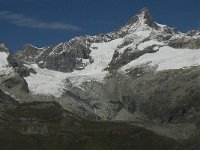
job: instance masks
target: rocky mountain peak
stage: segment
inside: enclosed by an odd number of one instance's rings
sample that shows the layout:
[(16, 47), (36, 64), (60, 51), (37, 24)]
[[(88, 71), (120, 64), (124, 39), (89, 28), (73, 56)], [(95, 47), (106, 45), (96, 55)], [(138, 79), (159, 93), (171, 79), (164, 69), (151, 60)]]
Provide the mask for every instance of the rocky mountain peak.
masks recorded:
[(140, 25), (144, 25), (144, 24), (152, 28), (156, 29), (160, 28), (159, 27), (155, 22), (152, 16), (151, 15), (151, 14), (148, 8), (144, 7), (146, 8), (144, 8), (141, 10), (140, 10), (138, 14), (133, 17), (128, 21), (127, 25), (134, 25), (140, 23)]
[(16, 55), (16, 58), (23, 62), (35, 62), (39, 54), (44, 48), (38, 48), (28, 43), (26, 43), (22, 48)]
[(153, 30), (160, 30), (160, 31), (168, 27), (161, 26), (155, 22), (148, 8), (143, 8), (143, 9), (139, 11), (137, 15), (133, 16), (125, 25), (121, 27), (113, 33), (115, 33), (119, 37), (123, 37), (136, 31), (140, 31)]
[(200, 29), (198, 30), (192, 30), (188, 32), (187, 33), (188, 36), (195, 36), (195, 35), (199, 36), (200, 34)]
[(5, 44), (4, 43), (0, 43), (0, 48), (5, 48)]
[(0, 43), (0, 52), (9, 52), (8, 48), (6, 47), (4, 43)]
[(143, 17), (143, 18), (147, 17), (151, 17), (151, 14), (149, 8), (145, 7), (146, 8), (141, 9), (137, 15)]

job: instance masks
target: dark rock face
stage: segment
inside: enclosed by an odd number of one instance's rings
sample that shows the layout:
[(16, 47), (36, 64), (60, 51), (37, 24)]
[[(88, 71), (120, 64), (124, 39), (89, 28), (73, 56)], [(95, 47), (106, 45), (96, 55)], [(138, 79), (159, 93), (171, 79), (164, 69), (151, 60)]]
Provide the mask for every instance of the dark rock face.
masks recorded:
[(89, 46), (88, 48), (85, 42), (85, 39), (81, 39), (81, 38), (77, 40), (75, 39), (72, 41), (68, 43), (64, 43), (64, 44), (57, 47), (56, 48), (56, 49), (51, 56), (51, 54), (47, 57), (44, 65), (42, 65), (46, 68), (59, 71), (66, 72), (70, 72), (74, 70), (74, 69), (78, 70), (83, 68), (84, 66), (83, 62), (82, 64), (82, 59), (89, 59), (89, 55), (90, 51)]
[(6, 110), (11, 108), (15, 108), (19, 103), (14, 99), (10, 96), (6, 94), (1, 90), (0, 91), (0, 111)]
[(16, 59), (12, 54), (10, 54), (7, 59), (9, 63), (21, 77), (26, 77), (30, 75), (28, 68), (25, 67), (22, 63), (17, 60)]
[(29, 91), (27, 82), (19, 75), (16, 75), (12, 77), (5, 80), (1, 83), (3, 87), (4, 85), (6, 89), (12, 89), (16, 88), (19, 89), (24, 92), (28, 93)]
[(6, 52), (8, 54), (8, 58), (7, 58), (9, 65), (13, 67), (18, 74), (23, 77), (26, 77), (30, 75), (28, 70), (20, 61), (15, 58), (13, 54), (11, 54), (10, 50), (6, 47), (5, 46), (3, 43), (0, 43), (0, 52)]
[(85, 64), (82, 61), (82, 59), (90, 59), (89, 56), (90, 51), (89, 47), (90, 46), (86, 44), (86, 40), (90, 40), (90, 38), (84, 37), (80, 37), (72, 40), (68, 42), (60, 44), (55, 46), (49, 47), (43, 49), (39, 49), (26, 46), (16, 55), (16, 59), (20, 59), (24, 62), (26, 62), (37, 63), (40, 67), (44, 68), (43, 67), (54, 70), (59, 71), (66, 72), (70, 72), (76, 69), (78, 70), (83, 68)]
[(5, 47), (4, 43), (1, 43), (0, 41), (0, 52), (9, 52), (8, 48)]
[(21, 50), (16, 56), (18, 59), (19, 60), (23, 62), (34, 62), (36, 61), (39, 54), (42, 50), (42, 49), (37, 48), (33, 46), (30, 44), (25, 44)]
[(0, 51), (6, 52), (8, 55), (7, 60), (9, 64), (9, 66), (11, 66), (13, 70), (8, 74), (2, 75), (0, 78), (0, 89), (3, 89), (7, 91), (13, 90), (14, 93), (13, 94), (19, 90), (20, 91), (27, 93), (29, 92), (28, 85), (26, 81), (23, 77), (26, 77), (30, 75), (29, 69), (26, 67), (11, 54), (8, 48), (6, 48), (4, 44), (1, 44), (0, 47)]
[(183, 38), (178, 38), (173, 40), (169, 42), (169, 46), (173, 47), (174, 48), (184, 48), (195, 49), (199, 49), (200, 47), (200, 38), (188, 38), (190, 39), (186, 38), (182, 37)]
[(154, 45), (149, 47), (148, 47), (144, 50), (142, 51), (138, 50), (138, 49), (132, 52), (131, 53), (132, 49), (131, 48), (127, 48), (124, 53), (120, 56), (119, 57), (119, 53), (116, 51), (111, 62), (110, 63), (107, 69), (110, 71), (115, 70), (116, 70), (132, 61), (147, 53), (154, 53), (158, 51), (159, 50), (156, 50), (152, 49), (156, 46), (158, 45)]

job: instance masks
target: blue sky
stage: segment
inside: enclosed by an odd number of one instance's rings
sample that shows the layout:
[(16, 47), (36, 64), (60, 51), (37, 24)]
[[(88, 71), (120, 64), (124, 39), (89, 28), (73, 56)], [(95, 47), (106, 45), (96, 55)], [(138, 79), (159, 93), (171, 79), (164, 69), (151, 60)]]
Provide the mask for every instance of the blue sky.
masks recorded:
[(4, 42), (13, 52), (19, 49), (26, 43), (30, 43), (38, 47), (42, 47), (48, 45), (57, 44), (60, 42), (68, 40), (75, 36), (87, 34), (92, 35), (109, 32), (119, 27), (124, 24), (141, 9), (147, 6), (150, 10), (152, 15), (157, 22), (171, 26), (183, 31), (187, 31), (193, 29), (199, 29), (200, 25), (200, 0), (0, 0), (0, 42)]

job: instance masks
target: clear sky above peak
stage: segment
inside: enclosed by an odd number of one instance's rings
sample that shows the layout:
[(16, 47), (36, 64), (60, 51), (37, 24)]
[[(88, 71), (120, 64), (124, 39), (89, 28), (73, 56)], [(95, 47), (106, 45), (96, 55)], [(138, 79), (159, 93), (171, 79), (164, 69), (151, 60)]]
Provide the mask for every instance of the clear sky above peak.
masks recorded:
[(141, 9), (145, 7), (148, 7), (152, 15), (157, 22), (176, 28), (182, 31), (186, 31), (194, 29), (199, 29), (200, 25), (200, 0), (125, 0), (0, 0), (0, 42), (4, 42), (12, 51), (16, 51), (22, 47), (26, 43), (30, 43), (38, 47), (43, 47), (47, 45), (57, 44), (64, 41), (68, 40), (72, 37), (86, 34), (93, 35), (100, 33), (110, 32), (124, 24)]

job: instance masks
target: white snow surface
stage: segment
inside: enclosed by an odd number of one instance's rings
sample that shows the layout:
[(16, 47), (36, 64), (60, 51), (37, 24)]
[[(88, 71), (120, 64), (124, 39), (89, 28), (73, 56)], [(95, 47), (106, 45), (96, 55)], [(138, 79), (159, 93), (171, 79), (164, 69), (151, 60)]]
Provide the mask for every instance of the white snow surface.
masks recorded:
[(131, 43), (126, 46), (124, 46), (124, 47), (117, 50), (120, 54), (123, 54), (126, 49), (128, 48), (132, 48), (134, 50), (136, 49), (136, 45), (141, 42), (146, 38), (149, 37), (152, 32), (152, 30), (147, 30), (143, 31), (136, 31), (129, 35), (125, 37), (122, 44), (126, 42), (127, 41), (132, 41)]
[[(61, 97), (64, 91), (67, 87), (66, 84), (68, 84), (67, 79), (75, 87), (81, 88), (82, 83), (87, 82), (94, 81), (99, 82), (103, 82), (103, 80), (108, 73), (108, 72), (104, 70), (110, 62), (117, 47), (123, 43), (124, 39), (120, 38), (109, 42), (103, 43), (93, 43), (91, 46), (91, 51), (90, 55), (94, 61), (91, 65), (87, 60), (83, 60), (83, 62), (87, 61), (88, 63), (86, 67), (82, 70), (76, 70), (70, 73), (66, 73), (44, 69), (39, 68), (36, 64), (32, 64), (32, 67), (36, 70), (37, 74), (32, 74), (25, 78), (28, 83), (30, 91), (34, 94), (45, 95), (49, 95), (57, 97)], [(132, 61), (128, 64), (119, 69), (119, 71), (126, 72), (126, 70), (132, 68), (146, 64), (157, 67), (157, 71), (172, 69), (178, 69), (191, 66), (200, 65), (200, 49), (193, 50), (187, 49), (175, 49), (168, 46), (164, 46), (160, 48), (156, 47), (160, 50), (154, 53), (149, 53), (145, 54), (137, 59)], [(155, 43), (158, 45), (164, 43), (158, 43), (154, 41), (151, 41), (144, 44), (145, 46), (150, 45)]]
[(34, 94), (49, 95), (53, 96), (58, 97), (62, 94), (64, 88), (65, 82), (62, 82), (66, 79), (66, 75), (63, 73), (57, 71), (53, 71), (46, 69), (42, 69), (36, 66), (38, 65), (34, 64), (32, 67), (36, 70), (37, 74), (30, 74), (30, 76), (26, 77), (25, 78), (26, 82), (27, 81), (29, 88), (30, 91)]
[(153, 30), (146, 30), (142, 31), (138, 31), (134, 33), (136, 35), (140, 37), (145, 38), (149, 37), (149, 36), (152, 31)]
[(76, 70), (70, 73), (65, 73), (56, 71), (52, 71), (47, 69), (43, 69), (39, 68), (36, 64), (32, 64), (32, 68), (36, 69), (37, 74), (32, 74), (24, 79), (28, 82), (28, 84), (30, 91), (34, 94), (45, 95), (49, 95), (57, 97), (61, 97), (66, 85), (66, 79), (67, 79), (71, 82), (73, 86), (80, 88), (82, 83), (92, 81), (103, 82), (104, 77), (108, 74), (108, 71), (103, 70), (109, 65), (107, 64), (109, 64), (118, 45), (119, 45), (123, 42), (122, 38), (108, 42), (104, 43), (94, 43), (90, 46), (93, 47), (98, 47), (96, 48), (91, 48), (91, 52), (90, 55), (94, 61), (93, 63), (89, 64), (82, 70)]
[(162, 24), (157, 23), (155, 23), (159, 26), (163, 28), (168, 26)]
[(140, 44), (138, 47), (139, 50), (144, 50), (144, 49), (154, 45), (164, 45), (164, 43), (156, 41), (157, 40), (149, 40), (151, 41), (147, 41), (145, 42)]
[(5, 52), (0, 52), (0, 75), (5, 75), (9, 73), (12, 69), (13, 68), (9, 66), (9, 64), (7, 60), (8, 54)]
[(167, 70), (172, 69), (178, 69), (186, 67), (195, 66), (200, 65), (200, 58), (199, 60), (200, 54), (200, 49), (193, 50), (187, 49), (175, 49), (168, 46), (164, 46), (159, 49), (160, 50), (154, 53), (148, 53), (142, 56), (137, 59), (132, 61), (126, 65), (121, 68), (120, 67), (120, 71), (125, 71), (128, 69), (140, 66), (146, 64), (150, 65), (151, 66), (157, 66), (157, 71)]

